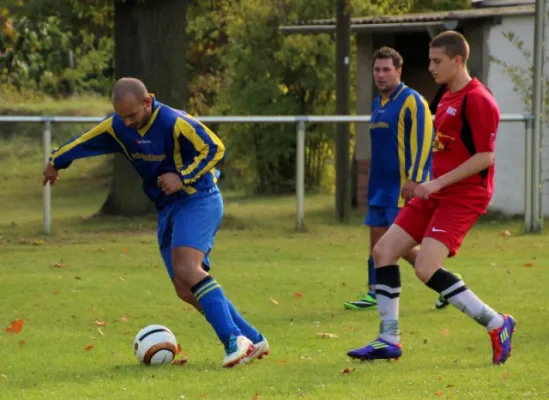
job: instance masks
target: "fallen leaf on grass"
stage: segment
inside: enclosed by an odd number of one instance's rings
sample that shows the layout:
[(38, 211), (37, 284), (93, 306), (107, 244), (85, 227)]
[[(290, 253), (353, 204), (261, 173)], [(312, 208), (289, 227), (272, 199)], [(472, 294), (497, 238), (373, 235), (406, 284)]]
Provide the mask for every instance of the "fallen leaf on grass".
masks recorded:
[(84, 350), (89, 351), (93, 349), (94, 347), (93, 345), (89, 345), (85, 347)]
[(25, 345), (26, 343), (26, 342), (22, 340), (17, 343), (20, 345)]
[(525, 263), (524, 266), (525, 267), (532, 267), (533, 265), (533, 263), (531, 262), (527, 262), (529, 263)]
[(19, 320), (12, 321), (11, 325), (5, 328), (5, 331), (9, 334), (17, 334), (21, 332), (23, 326), (24, 320), (22, 319), (17, 319)]
[(96, 319), (95, 322), (96, 325), (102, 327), (107, 325), (107, 322)]
[(348, 374), (355, 371), (355, 368), (346, 368), (342, 370), (341, 373), (342, 374)]
[(161, 268), (157, 265), (152, 266), (156, 269), (157, 269)]
[(300, 294), (302, 293), (296, 292), (294, 293), (295, 297), (300, 298), (304, 295)]
[(450, 331), (449, 330), (448, 328), (444, 328), (441, 330), (441, 334), (444, 335), (448, 335)]
[(274, 305), (278, 305), (278, 301), (275, 299), (271, 297), (269, 299)]
[(55, 295), (57, 295), (61, 292), (58, 290), (54, 290), (53, 293)]
[(33, 245), (39, 246), (40, 245), (44, 245), (46, 242), (44, 240), (40, 240), (38, 239), (33, 241)]
[(124, 315), (120, 318), (120, 321), (125, 322), (129, 321), (129, 318), (126, 314)]
[(259, 394), (258, 393), (254, 393), (256, 394), (254, 395), (252, 400), (259, 400)]
[(449, 384), (445, 387), (448, 388), (452, 388), (456, 386), (453, 384)]
[(329, 339), (337, 338), (338, 336), (334, 334), (330, 333), (316, 333), (317, 338), (318, 337), (325, 338), (331, 338)]
[(104, 336), (104, 334), (102, 330), (100, 329), (102, 328), (97, 328), (99, 334), (103, 336)]
[(442, 391), (438, 391), (434, 394), (439, 397), (443, 395)]
[(82, 278), (78, 276), (75, 276), (74, 279), (77, 280), (81, 280)]
[(354, 331), (354, 327), (345, 327), (344, 330), (349, 331)]
[(66, 264), (62, 262), (57, 262), (59, 263), (55, 263), (51, 265), (51, 267), (56, 268), (62, 268), (66, 267)]
[(505, 230), (501, 232), (501, 234), (502, 236), (507, 237), (511, 236), (511, 232), (509, 230)]
[(123, 248), (122, 251), (123, 253), (127, 254), (128, 252), (128, 248)]
[(278, 360), (277, 363), (280, 364), (284, 364), (287, 362), (284, 360)]
[(185, 365), (188, 361), (188, 357), (186, 356), (183, 357), (172, 361), (172, 365), (176, 365), (180, 366)]

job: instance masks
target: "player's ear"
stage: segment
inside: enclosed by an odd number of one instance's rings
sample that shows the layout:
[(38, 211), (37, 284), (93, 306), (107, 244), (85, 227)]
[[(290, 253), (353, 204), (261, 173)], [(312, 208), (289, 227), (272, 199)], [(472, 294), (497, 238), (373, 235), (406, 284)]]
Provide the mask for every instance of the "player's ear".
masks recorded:
[(148, 108), (150, 108), (152, 105), (152, 98), (151, 96), (147, 96), (144, 101), (145, 106)]

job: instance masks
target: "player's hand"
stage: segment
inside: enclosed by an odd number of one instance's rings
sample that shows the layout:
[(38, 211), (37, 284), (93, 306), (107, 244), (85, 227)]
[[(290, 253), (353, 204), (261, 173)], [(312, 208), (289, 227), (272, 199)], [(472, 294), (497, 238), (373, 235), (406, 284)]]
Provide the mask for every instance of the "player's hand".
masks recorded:
[(53, 185), (59, 178), (59, 171), (52, 166), (51, 164), (47, 164), (43, 171), (43, 185), (46, 185), (49, 181), (50, 185)]
[(424, 199), (428, 199), (430, 195), (437, 192), (442, 189), (442, 187), (439, 182), (435, 179), (435, 180), (427, 182), (422, 183), (418, 185), (417, 186), (414, 191), (414, 196)]
[(158, 185), (161, 189), (166, 195), (170, 195), (179, 191), (183, 189), (183, 184), (178, 173), (165, 173), (158, 177), (157, 182)]
[(401, 195), (405, 201), (406, 202), (407, 202), (413, 198), (415, 189), (415, 188), (420, 184), (414, 181), (409, 180), (407, 181), (406, 181), (401, 190)]

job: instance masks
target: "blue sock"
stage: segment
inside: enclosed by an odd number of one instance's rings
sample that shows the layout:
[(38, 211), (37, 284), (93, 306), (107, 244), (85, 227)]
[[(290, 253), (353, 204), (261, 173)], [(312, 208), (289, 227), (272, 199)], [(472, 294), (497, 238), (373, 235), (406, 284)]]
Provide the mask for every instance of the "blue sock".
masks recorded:
[(369, 255), (368, 262), (368, 283), (369, 293), (373, 298), (377, 297), (375, 295), (376, 271), (373, 257)]
[(231, 302), (227, 298), (227, 303), (229, 307), (230, 313), (233, 320), (238, 327), (242, 332), (242, 334), (252, 341), (255, 344), (263, 340), (263, 336), (241, 316)]
[(227, 300), (220, 286), (214, 278), (208, 276), (193, 287), (191, 291), (199, 303), (206, 318), (212, 326), (221, 342), (227, 347), (231, 335), (238, 336), (242, 335), (242, 333), (234, 321), (231, 315)]

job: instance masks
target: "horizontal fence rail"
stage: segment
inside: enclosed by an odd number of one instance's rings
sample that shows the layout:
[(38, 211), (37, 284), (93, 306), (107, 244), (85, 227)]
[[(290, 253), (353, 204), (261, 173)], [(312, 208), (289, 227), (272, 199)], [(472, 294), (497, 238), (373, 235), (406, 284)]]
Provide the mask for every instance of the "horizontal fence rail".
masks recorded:
[[(371, 121), (369, 115), (321, 115), (317, 116), (204, 116), (195, 118), (204, 123), (295, 123), (297, 128), (296, 161), (296, 227), (300, 232), (303, 228), (304, 216), (305, 175), (305, 145), (306, 123), (363, 123)], [(501, 122), (523, 122), (525, 126), (525, 188), (524, 199), (525, 209), (524, 218), (525, 230), (529, 232), (541, 230), (543, 219), (541, 203), (542, 186), (541, 182), (534, 182), (535, 177), (541, 174), (535, 172), (536, 167), (541, 165), (541, 152), (532, 136), (535, 116), (530, 114), (511, 113), (501, 115)], [(42, 116), (0, 116), (0, 123), (43, 123), (43, 143), (45, 164), (48, 162), (51, 152), (52, 127), (53, 123), (97, 123), (105, 118), (102, 117)], [(52, 221), (51, 206), (51, 188), (48, 183), (44, 188), (44, 233), (50, 234)]]

